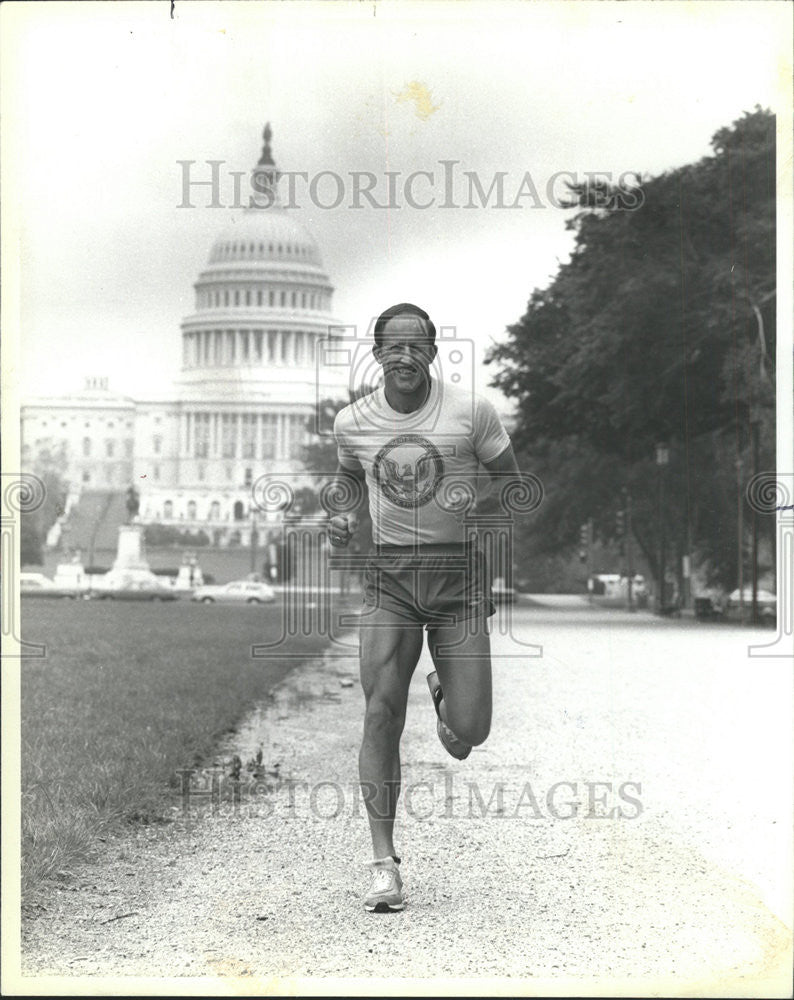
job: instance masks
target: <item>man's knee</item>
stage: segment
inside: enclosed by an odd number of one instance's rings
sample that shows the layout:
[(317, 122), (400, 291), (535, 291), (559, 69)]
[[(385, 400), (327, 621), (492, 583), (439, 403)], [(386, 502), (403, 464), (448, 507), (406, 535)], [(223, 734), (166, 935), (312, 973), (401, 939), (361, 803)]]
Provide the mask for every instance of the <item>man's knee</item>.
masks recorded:
[(447, 709), (447, 723), (457, 737), (461, 740), (473, 746), (481, 745), (489, 736), (491, 722), (490, 713), (486, 714), (474, 711), (451, 713)]
[(397, 695), (378, 691), (373, 691), (366, 698), (365, 718), (364, 723), (366, 733), (401, 733), (404, 726), (406, 710), (405, 700)]
[(452, 727), (457, 737), (472, 746), (478, 746), (485, 742), (490, 732), (490, 722), (485, 722), (478, 721), (463, 725), (462, 731)]

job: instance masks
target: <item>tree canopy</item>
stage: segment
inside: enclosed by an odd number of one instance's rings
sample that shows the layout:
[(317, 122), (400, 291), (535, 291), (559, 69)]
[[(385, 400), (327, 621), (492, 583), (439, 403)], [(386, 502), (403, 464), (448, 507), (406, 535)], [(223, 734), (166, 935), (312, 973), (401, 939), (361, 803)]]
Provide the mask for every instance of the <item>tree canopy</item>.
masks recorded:
[(21, 565), (43, 565), (44, 560), (43, 551), (49, 530), (64, 512), (68, 485), (65, 478), (68, 462), (64, 446), (48, 440), (42, 446), (36, 456), (31, 472), (39, 478), (44, 501), (36, 509), (21, 515), (20, 544)]
[(535, 550), (553, 551), (574, 544), (579, 524), (593, 516), (603, 535), (610, 535), (624, 486), (635, 496), (637, 538), (653, 565), (659, 519), (654, 447), (661, 441), (671, 446), (664, 511), (671, 538), (681, 551), (697, 551), (716, 577), (729, 581), (737, 568), (734, 549), (738, 458), (749, 475), (749, 426), (754, 421), (759, 429), (764, 470), (774, 468), (775, 244), (775, 120), (770, 113), (759, 108), (713, 135), (712, 154), (696, 163), (640, 180), (639, 190), (624, 191), (606, 184), (571, 186), (571, 205), (579, 209), (567, 225), (575, 232), (574, 250), (547, 288), (534, 290), (523, 318), (508, 329), (508, 340), (492, 348), (486, 361), (497, 369), (492, 382), (518, 403), (514, 443), (544, 480), (547, 499), (527, 531)]

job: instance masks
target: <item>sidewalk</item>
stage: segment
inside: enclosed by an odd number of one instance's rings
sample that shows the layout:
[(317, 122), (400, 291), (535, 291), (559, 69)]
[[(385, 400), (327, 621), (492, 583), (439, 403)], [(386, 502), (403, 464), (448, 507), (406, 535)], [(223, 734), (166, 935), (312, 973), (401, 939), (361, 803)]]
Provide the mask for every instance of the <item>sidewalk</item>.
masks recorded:
[[(393, 977), (430, 981), (429, 992), (540, 994), (602, 993), (758, 996), (789, 995), (790, 932), (784, 925), (786, 892), (775, 898), (773, 858), (790, 840), (786, 795), (768, 801), (775, 780), (756, 785), (754, 808), (726, 797), (739, 780), (747, 788), (739, 758), (724, 760), (720, 734), (704, 731), (699, 712), (713, 712), (706, 694), (714, 675), (693, 678), (688, 663), (671, 664), (664, 648), (637, 659), (637, 635), (580, 616), (568, 623), (530, 608), (516, 611), (515, 636), (545, 644), (542, 659), (517, 652), (515, 640), (495, 633), (494, 728), (489, 741), (462, 764), (446, 756), (435, 735), (435, 717), (423, 677), (432, 665), (423, 659), (412, 682), (404, 747), (403, 788), (397, 838), (409, 904), (400, 915), (367, 915), (361, 906), (370, 852), (366, 818), (355, 787), (363, 702), (354, 658), (311, 662), (292, 674), (229, 746), (245, 760), (262, 748), (265, 764), (281, 776), (269, 795), (243, 801), (240, 812), (207, 817), (191, 829), (187, 851), (175, 855), (179, 841), (166, 839), (118, 863), (132, 874), (112, 904), (129, 918), (103, 924), (101, 947), (89, 952), (88, 932), (67, 905), (37, 922), (30, 942), (43, 970), (134, 975), (231, 976), (240, 992), (331, 992), (328, 982), (312, 986), (303, 977), (365, 977), (346, 993), (377, 992), (373, 979)], [(739, 682), (736, 705), (720, 704), (720, 713), (766, 711), (766, 697), (756, 705)], [(759, 871), (748, 871), (746, 844), (755, 840)], [(58, 936), (79, 963), (55, 959)], [(737, 832), (726, 833), (720, 810), (736, 817)], [(707, 786), (728, 767), (722, 785)], [(496, 976), (502, 986), (477, 984)], [(118, 882), (103, 872), (104, 886)]]
[[(617, 690), (595, 680), (589, 659), (599, 650), (584, 632), (584, 644), (569, 644), (570, 659), (562, 660), (548, 646), (542, 659), (522, 657), (511, 639), (495, 634), (494, 729), (489, 741), (461, 765), (445, 755), (435, 736), (435, 717), (423, 677), (433, 667), (426, 652), (412, 681), (403, 753), (403, 791), (397, 838), (409, 903), (404, 914), (378, 919), (358, 910), (368, 876), (355, 874), (370, 855), (366, 819), (355, 794), (355, 771), (362, 706), (360, 691), (336, 686), (358, 672), (355, 662), (319, 665), (294, 678), (283, 692), (270, 752), (282, 760), (282, 769), (309, 787), (297, 790), (292, 811), (283, 795), (281, 805), (299, 821), (295, 850), (300, 858), (294, 889), (299, 897), (317, 885), (317, 856), (327, 863), (320, 890), (322, 927), (292, 919), (269, 943), (281, 956), (298, 947), (306, 971), (321, 975), (572, 977), (585, 980), (626, 976), (634, 983), (665, 981), (668, 992), (734, 980), (748, 985), (773, 968), (787, 937), (782, 925), (742, 878), (703, 856), (694, 844), (707, 834), (695, 824), (690, 837), (680, 835), (666, 807), (680, 799), (678, 768), (657, 760), (657, 746), (638, 758), (638, 720), (626, 717), (624, 731), (598, 730), (597, 717), (613, 717)], [(672, 802), (645, 802), (638, 785), (657, 798), (663, 780)], [(532, 640), (531, 612), (518, 616), (521, 639)], [(703, 731), (685, 734), (688, 754), (701, 739)], [(648, 677), (649, 695), (665, 677)], [(276, 903), (270, 913), (283, 920), (285, 911)], [(253, 726), (251, 746), (266, 730)], [(616, 808), (624, 819), (602, 818)], [(644, 707), (658, 713), (664, 700)], [(567, 818), (577, 802), (580, 815)]]

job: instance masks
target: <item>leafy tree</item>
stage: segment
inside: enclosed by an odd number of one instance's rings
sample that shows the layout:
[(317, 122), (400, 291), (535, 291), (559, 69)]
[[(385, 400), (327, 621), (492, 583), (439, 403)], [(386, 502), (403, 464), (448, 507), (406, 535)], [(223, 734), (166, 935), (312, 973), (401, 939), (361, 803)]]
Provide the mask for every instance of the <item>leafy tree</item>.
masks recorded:
[[(652, 566), (657, 562), (660, 516), (665, 519), (671, 557), (691, 550), (699, 554), (714, 576), (727, 584), (735, 580), (737, 491), (743, 490), (737, 460), (747, 479), (750, 472), (750, 424), (759, 426), (762, 469), (774, 469), (775, 245), (775, 121), (770, 113), (758, 108), (715, 134), (710, 157), (642, 182), (639, 191), (607, 185), (571, 185), (571, 204), (580, 209), (568, 225), (575, 233), (575, 248), (548, 288), (533, 291), (524, 317), (508, 329), (508, 341), (492, 348), (486, 361), (499, 367), (491, 382), (517, 401), (515, 444), (545, 483), (547, 500), (524, 530), (525, 543), (535, 551), (553, 552), (575, 544), (580, 524), (592, 516), (605, 537), (611, 535), (624, 486), (634, 495), (636, 538)], [(663, 472), (653, 465), (654, 447), (660, 440), (670, 445), (670, 464)]]
[(22, 566), (36, 565), (40, 566), (44, 564), (43, 549), (44, 538), (35, 523), (33, 515), (22, 513), (21, 518), (20, 547), (20, 560)]
[(43, 549), (49, 531), (64, 512), (68, 488), (68, 484), (65, 477), (68, 461), (64, 445), (46, 441), (40, 448), (33, 461), (29, 471), (40, 479), (43, 486), (44, 500), (37, 509), (21, 515), (20, 542), (20, 556), (22, 565), (44, 565)]

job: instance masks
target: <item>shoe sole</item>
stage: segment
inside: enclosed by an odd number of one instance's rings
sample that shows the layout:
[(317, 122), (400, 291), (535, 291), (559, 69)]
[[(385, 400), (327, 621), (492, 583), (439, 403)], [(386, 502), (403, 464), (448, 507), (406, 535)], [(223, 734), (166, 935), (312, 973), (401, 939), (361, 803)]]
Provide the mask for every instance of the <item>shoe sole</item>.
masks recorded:
[(458, 753), (452, 750), (442, 734), (442, 729), (445, 725), (440, 715), (439, 708), (439, 702), (443, 696), (436, 672), (433, 672), (426, 677), (428, 686), (437, 716), (437, 733), (439, 740), (446, 751), (454, 759), (464, 761), (471, 753), (472, 747), (460, 741), (461, 745), (467, 747), (466, 751)]
[(364, 907), (367, 912), (381, 913), (398, 912), (403, 910), (405, 905), (404, 903), (396, 904), (390, 904), (383, 902), (379, 902), (373, 906), (367, 905)]
[(438, 714), (438, 703), (441, 699), (438, 695), (442, 694), (440, 684), (438, 680), (437, 674), (434, 670), (431, 674), (427, 675), (426, 679), (437, 716)]

